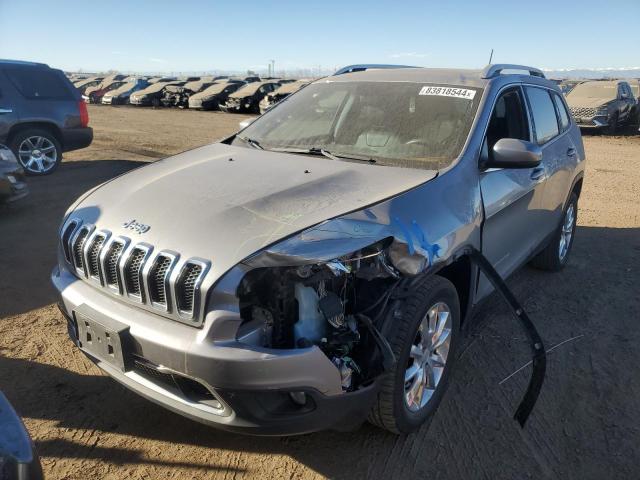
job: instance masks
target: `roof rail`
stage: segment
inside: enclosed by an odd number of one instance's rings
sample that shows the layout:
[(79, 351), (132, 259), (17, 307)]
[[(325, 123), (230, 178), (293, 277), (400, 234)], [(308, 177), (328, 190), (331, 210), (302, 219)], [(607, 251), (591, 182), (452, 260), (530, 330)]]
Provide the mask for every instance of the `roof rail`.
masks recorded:
[(532, 67), (520, 65), (512, 64), (489, 64), (483, 69), (482, 76), (483, 79), (488, 79), (493, 78), (501, 74), (503, 70), (520, 70), (528, 72), (529, 75), (542, 78), (546, 78), (544, 74), (540, 69)]
[(420, 68), (415, 66), (402, 65), (384, 64), (356, 64), (343, 67), (337, 70), (333, 75), (340, 75), (342, 74), (363, 71), (370, 69), (388, 69), (411, 68)]

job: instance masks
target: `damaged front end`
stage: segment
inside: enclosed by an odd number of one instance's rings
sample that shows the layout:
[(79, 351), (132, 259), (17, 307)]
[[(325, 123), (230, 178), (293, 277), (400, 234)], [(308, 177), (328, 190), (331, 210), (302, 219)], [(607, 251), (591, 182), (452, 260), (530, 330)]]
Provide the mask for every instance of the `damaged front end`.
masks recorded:
[[(276, 349), (290, 349), (318, 347), (339, 371), (343, 392), (351, 392), (371, 384), (379, 375), (393, 366), (394, 354), (383, 334), (388, 307), (404, 278), (412, 277), (427, 270), (430, 264), (429, 252), (388, 235), (372, 243), (367, 233), (363, 237), (340, 238), (340, 233), (332, 229), (348, 228), (361, 223), (338, 219), (322, 227), (308, 230), (254, 256), (243, 263), (250, 269), (238, 286), (237, 293), (242, 321), (236, 337), (240, 342), (261, 348)], [(377, 235), (388, 233), (389, 225), (374, 225)], [(353, 249), (347, 254), (336, 255), (336, 249), (365, 244)]]
[(290, 94), (278, 94), (277, 92), (273, 92), (268, 94), (261, 100), (259, 104), (260, 111), (261, 115), (271, 108), (276, 104), (288, 96)]

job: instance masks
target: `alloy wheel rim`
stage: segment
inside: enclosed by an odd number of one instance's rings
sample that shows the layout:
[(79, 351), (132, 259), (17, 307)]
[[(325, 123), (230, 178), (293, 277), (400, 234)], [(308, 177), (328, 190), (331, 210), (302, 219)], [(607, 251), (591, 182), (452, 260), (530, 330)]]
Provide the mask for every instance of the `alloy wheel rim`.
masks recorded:
[(451, 310), (445, 302), (438, 302), (429, 309), (421, 321), (412, 344), (404, 380), (404, 399), (407, 407), (411, 412), (416, 412), (425, 407), (434, 394), (443, 374), (450, 348), (452, 324)]
[(575, 205), (571, 204), (566, 211), (562, 226), (560, 235), (559, 250), (559, 258), (562, 262), (566, 256), (570, 246), (575, 222), (575, 211), (574, 206)]
[(39, 136), (32, 136), (23, 140), (20, 145), (18, 150), (18, 154), (20, 162), (26, 170), (36, 173), (43, 173), (49, 171), (55, 166), (57, 159), (57, 151), (55, 146), (50, 140), (45, 137)]

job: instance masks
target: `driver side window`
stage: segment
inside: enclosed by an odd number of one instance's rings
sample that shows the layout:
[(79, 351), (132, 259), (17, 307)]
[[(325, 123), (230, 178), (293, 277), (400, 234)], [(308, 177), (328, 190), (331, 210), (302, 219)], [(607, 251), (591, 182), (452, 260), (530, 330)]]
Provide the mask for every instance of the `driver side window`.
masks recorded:
[(483, 162), (492, 159), (494, 145), (499, 139), (508, 138), (530, 141), (529, 125), (521, 90), (518, 86), (507, 90), (501, 94), (496, 102), (490, 119), (482, 149), (481, 159)]

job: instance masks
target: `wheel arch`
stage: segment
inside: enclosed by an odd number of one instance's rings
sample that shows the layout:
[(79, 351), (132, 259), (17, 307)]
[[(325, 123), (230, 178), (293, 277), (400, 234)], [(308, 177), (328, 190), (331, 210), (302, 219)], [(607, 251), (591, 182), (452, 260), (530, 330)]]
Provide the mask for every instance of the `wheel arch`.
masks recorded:
[(19, 132), (30, 129), (42, 129), (47, 131), (54, 135), (60, 146), (64, 149), (63, 135), (59, 127), (55, 123), (43, 121), (36, 121), (32, 122), (28, 122), (20, 123), (16, 124), (11, 127), (7, 136), (8, 142), (11, 142), (13, 139)]
[(572, 193), (576, 193), (577, 197), (580, 198), (582, 188), (583, 184), (584, 174), (580, 174), (574, 179), (572, 187), (570, 191)]
[(452, 261), (441, 267), (433, 273), (437, 275), (445, 278), (453, 284), (457, 292), (460, 304), (460, 321), (461, 327), (465, 322), (467, 315), (472, 311), (473, 291), (475, 287), (474, 267), (469, 257), (465, 254), (461, 254)]

